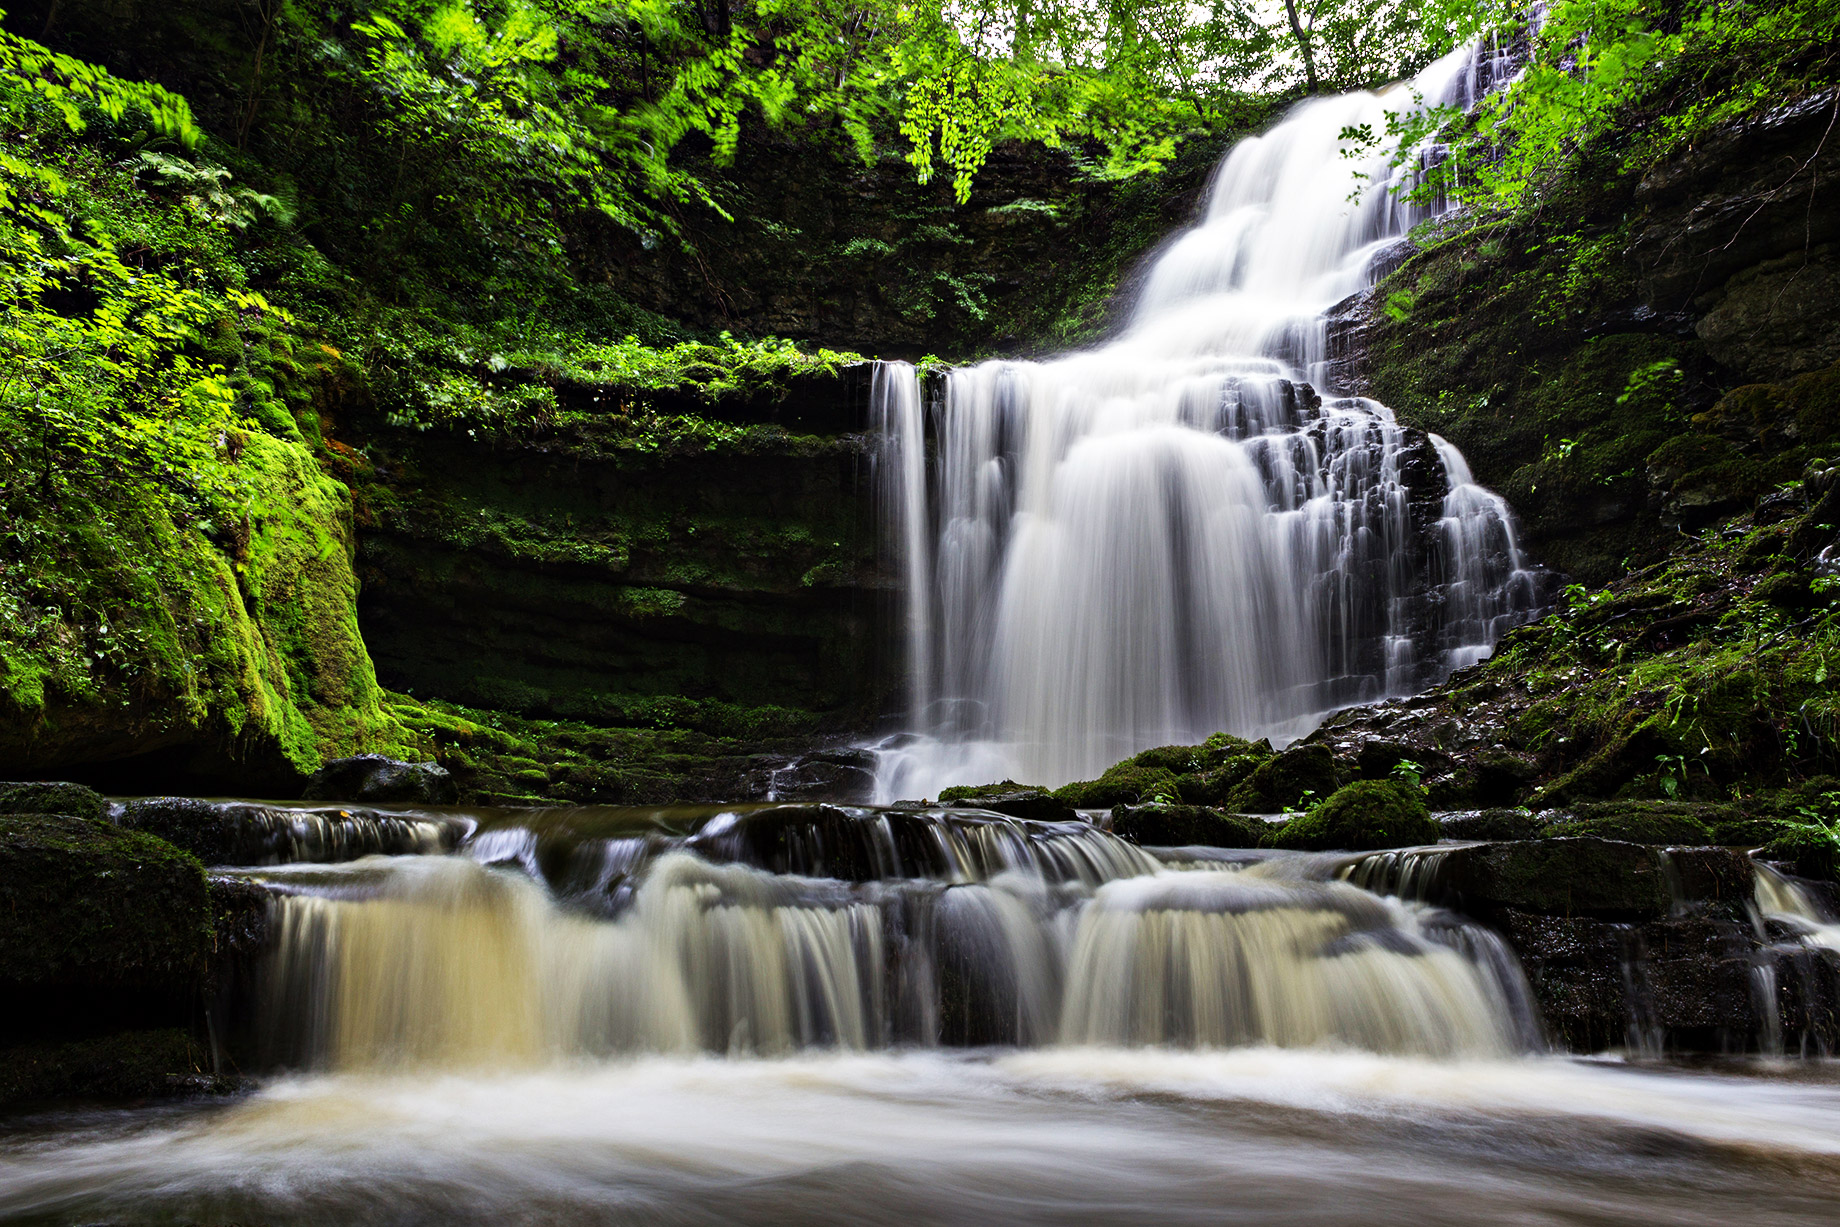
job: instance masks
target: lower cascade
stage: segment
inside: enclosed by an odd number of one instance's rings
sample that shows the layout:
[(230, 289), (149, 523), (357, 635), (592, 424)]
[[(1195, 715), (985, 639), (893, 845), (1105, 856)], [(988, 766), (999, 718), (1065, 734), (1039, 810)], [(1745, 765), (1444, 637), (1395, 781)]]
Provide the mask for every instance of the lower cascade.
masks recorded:
[[(1433, 907), (1385, 899), (1331, 878), (1335, 858), (1293, 856), (1237, 867), (1206, 861), (1166, 863), (1093, 827), (996, 818), (794, 807), (718, 817), (688, 841), (659, 840), (586, 899), (556, 890), (491, 838), (476, 839), (473, 856), (398, 857), (248, 870), (271, 889), (270, 951), (260, 974), (253, 1022), (264, 1063), (345, 1069), (400, 1065), (517, 1066), (570, 1056), (708, 1051), (773, 1055), (811, 1047), (858, 1050), (945, 1045), (1341, 1045), (1391, 1054), (1501, 1056), (1539, 1044), (1539, 1030), (1513, 960), (1487, 931)], [(908, 866), (928, 874), (850, 879), (851, 835), (896, 857), (899, 830), (927, 835), (941, 854)], [(841, 855), (806, 860), (819, 877), (779, 871), (759, 849), (827, 842)], [(777, 838), (737, 843), (753, 829)]]
[[(1506, 502), (1476, 484), (1460, 452), (1438, 436), (1403, 427), (1379, 401), (1338, 394), (1326, 313), (1373, 283), (1403, 235), (1437, 208), (1409, 203), (1412, 170), (1394, 171), (1389, 151), (1365, 162), (1344, 156), (1340, 135), (1350, 127), (1385, 128), (1389, 97), (1356, 93), (1301, 103), (1274, 129), (1236, 144), (1217, 169), (1203, 220), (1170, 242), (1144, 274), (1125, 331), (1108, 345), (1043, 363), (996, 361), (953, 371), (930, 393), (906, 364), (882, 364), (874, 386), (889, 534), (908, 593), (908, 662), (914, 730), (927, 739), (886, 755), (878, 799), (934, 794), (943, 785), (1010, 777), (1050, 785), (1090, 776), (1150, 745), (1196, 742), (1215, 730), (1282, 740), (1298, 736), (1335, 708), (1415, 691), (1488, 654), (1499, 635), (1542, 605), (1544, 578), (1521, 552)], [(1502, 69), (1479, 48), (1454, 51), (1405, 86), (1429, 102), (1468, 104)]]

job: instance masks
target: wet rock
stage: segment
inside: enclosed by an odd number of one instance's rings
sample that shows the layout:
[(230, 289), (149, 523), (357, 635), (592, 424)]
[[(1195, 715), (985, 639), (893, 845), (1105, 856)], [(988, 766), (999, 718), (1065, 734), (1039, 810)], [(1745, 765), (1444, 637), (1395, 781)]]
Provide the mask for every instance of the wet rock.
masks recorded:
[(430, 804), (450, 804), (458, 800), (457, 787), (447, 770), (433, 762), (409, 763), (374, 754), (366, 754), (327, 762), (311, 776), (304, 793), (308, 800), (407, 802)]
[(212, 916), (202, 867), (193, 857), (152, 836), (91, 819), (48, 815), (0, 816), (0, 915), (0, 982), (45, 988), (186, 990), (205, 973)]
[(1347, 785), (1303, 815), (1293, 819), (1268, 837), (1268, 846), (1309, 851), (1386, 849), (1436, 843), (1443, 831), (1430, 817), (1418, 788), (1393, 780), (1362, 780)]
[(1324, 744), (1308, 744), (1294, 747), (1257, 766), (1232, 792), (1227, 808), (1241, 813), (1274, 813), (1295, 809), (1314, 800), (1324, 799), (1336, 791), (1339, 782), (1332, 750)]
[(1530, 839), (1536, 837), (1542, 825), (1540, 819), (1527, 809), (1493, 808), (1480, 810), (1454, 811), (1434, 815), (1442, 829), (1443, 837), (1454, 840), (1482, 840), (1497, 841)]
[(1142, 846), (1167, 847), (1196, 846), (1227, 848), (1257, 848), (1273, 829), (1259, 818), (1199, 806), (1175, 804), (1152, 804), (1139, 806), (1116, 806), (1111, 813), (1112, 833)]
[(1632, 843), (1670, 845), (1709, 845), (1716, 842), (1712, 827), (1701, 817), (1710, 813), (1721, 819), (1727, 816), (1726, 808), (1682, 803), (1635, 801), (1628, 802), (1577, 803), (1565, 817), (1547, 824), (1539, 833), (1545, 837), (1592, 836)]
[(462, 823), (358, 809), (298, 810), (252, 803), (207, 801), (193, 798), (173, 797), (136, 800), (122, 807), (119, 822), (125, 827), (145, 831), (193, 854), (209, 865), (263, 865), (300, 862), (341, 862), (367, 855), (423, 854), (453, 850), (465, 831)]
[(1023, 819), (1049, 822), (1078, 820), (1078, 815), (1074, 807), (1047, 790), (1015, 784), (1012, 780), (998, 784), (975, 787), (963, 786), (941, 790), (939, 804), (972, 806)]
[(1786, 828), (1764, 848), (1760, 855), (1767, 860), (1785, 865), (1799, 877), (1831, 882), (1840, 879), (1840, 849), (1830, 832), (1811, 826), (1796, 826)]
[(1484, 919), (1499, 909), (1554, 916), (1587, 916), (1608, 920), (1658, 919), (1668, 914), (1672, 896), (1655, 849), (1636, 844), (1591, 837), (1493, 843), (1453, 849), (1442, 855), (1430, 899)]
[(212, 962), (220, 966), (231, 960), (248, 960), (260, 954), (267, 940), (270, 894), (264, 887), (246, 878), (215, 875), (207, 880), (212, 914)]
[(1702, 918), (1664, 919), (1638, 924), (1534, 914), (1506, 908), (1494, 921), (1520, 958), (1550, 1033), (1572, 1051), (1597, 1051), (1616, 1046), (1648, 1051), (1742, 1051), (1751, 1047), (1767, 1021), (1759, 1016), (1752, 972), (1752, 941), (1742, 923)]
[(229, 1093), (237, 1089), (235, 1080), (212, 1075), (209, 1049), (184, 1029), (176, 1027), (145, 1031), (131, 1031), (67, 1041), (42, 1041), (0, 1048), (0, 1103), (73, 1099), (141, 1099), (176, 1094)]
[(875, 760), (873, 755), (860, 749), (848, 748), (813, 753), (800, 758), (788, 770), (775, 774), (772, 783), (773, 799), (793, 800), (866, 801), (875, 793)]
[(100, 820), (106, 816), (107, 804), (100, 794), (82, 785), (64, 782), (2, 782), (0, 786), (0, 814), (61, 814)]

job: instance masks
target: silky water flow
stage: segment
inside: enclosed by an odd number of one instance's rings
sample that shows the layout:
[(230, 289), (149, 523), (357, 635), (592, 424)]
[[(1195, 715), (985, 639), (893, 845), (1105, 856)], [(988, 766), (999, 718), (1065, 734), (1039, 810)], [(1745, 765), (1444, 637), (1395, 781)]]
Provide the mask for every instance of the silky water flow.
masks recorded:
[(1506, 69), (1500, 57), (1460, 50), (1385, 96), (1361, 93), (1303, 102), (1269, 132), (1239, 142), (1216, 170), (1203, 219), (1169, 243), (1147, 268), (1125, 330), (1114, 342), (1047, 362), (993, 361), (949, 372), (930, 406), (911, 366), (883, 363), (873, 387), (886, 530), (907, 592), (908, 677), (914, 734), (882, 750), (878, 800), (934, 795), (944, 785), (1010, 778), (1050, 786), (1091, 776), (1150, 745), (1197, 742), (1216, 730), (1283, 743), (1338, 707), (1419, 690), (1487, 654), (1499, 636), (1542, 604), (1542, 579), (1520, 550), (1506, 503), (1476, 484), (1458, 449), (1438, 437), (1402, 428), (1380, 402), (1336, 393), (1327, 312), (1371, 283), (1404, 233), (1439, 207), (1407, 199), (1433, 144), (1394, 170), (1387, 151), (1364, 161), (1343, 155), (1346, 127), (1386, 128), (1386, 112), (1422, 100), (1465, 105)]
[[(1638, 1068), (1548, 1055), (1522, 970), (1498, 936), (1449, 912), (1342, 881), (1352, 858), (1289, 854), (1224, 861), (1187, 849), (1144, 851), (1086, 822), (1041, 823), (952, 808), (779, 806), (673, 816), (583, 813), (359, 818), (263, 808), (245, 878), (268, 890), (268, 943), (241, 1000), (238, 1058), (263, 1077), (247, 1097), (215, 1104), (54, 1111), (0, 1127), (0, 1221), (46, 1223), (1300, 1223), (1827, 1223), (1840, 1192), (1840, 1092), (1816, 1073), (1788, 1079)], [(1364, 94), (1312, 101), (1231, 152), (1218, 173), (1206, 218), (1149, 268), (1130, 329), (1110, 346), (1045, 364), (995, 363), (953, 373), (936, 405), (900, 366), (878, 372), (885, 484), (911, 602), (906, 620), (919, 740), (886, 754), (885, 788), (916, 796), (959, 778), (1058, 781), (1092, 774), (1129, 750), (1225, 730), (1283, 738), (1335, 705), (1410, 689), (1479, 657), (1539, 600), (1507, 512), (1446, 442), (1402, 429), (1378, 403), (1333, 395), (1323, 311), (1370, 280), (1377, 253), (1422, 214), (1339, 155), (1341, 127), (1378, 120), (1385, 101)], [(1817, 901), (1761, 872), (1759, 920), (1817, 958), (1838, 931)], [(1434, 64), (1415, 84), (1428, 98), (1462, 98), (1502, 65), (1466, 54)]]

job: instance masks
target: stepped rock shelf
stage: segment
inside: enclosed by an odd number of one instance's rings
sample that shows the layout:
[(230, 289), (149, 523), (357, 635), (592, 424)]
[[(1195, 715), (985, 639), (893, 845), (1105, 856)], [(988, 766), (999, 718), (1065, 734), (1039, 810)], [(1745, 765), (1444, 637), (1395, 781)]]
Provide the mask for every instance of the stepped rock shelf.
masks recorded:
[[(1380, 851), (1296, 852), (1303, 824), (1166, 803), (1081, 812), (1047, 794), (1014, 788), (943, 805), (512, 809), (104, 798), (70, 785), (0, 785), (0, 882), (12, 921), (0, 938), (0, 975), (33, 1009), (12, 1015), (0, 1083), (8, 1099), (201, 1091), (274, 1069), (543, 1060), (572, 1053), (979, 1045), (1323, 1043), (1441, 1056), (1620, 1048), (1639, 1054), (1830, 1054), (1840, 1039), (1840, 898), (1741, 848), (1640, 843), (1653, 815), (1472, 811), (1433, 815), (1445, 841), (1402, 848), (1371, 803), (1342, 831)], [(1664, 816), (1682, 830), (1702, 821), (1704, 807), (1676, 806)], [(1626, 838), (1565, 834), (1583, 823)]]

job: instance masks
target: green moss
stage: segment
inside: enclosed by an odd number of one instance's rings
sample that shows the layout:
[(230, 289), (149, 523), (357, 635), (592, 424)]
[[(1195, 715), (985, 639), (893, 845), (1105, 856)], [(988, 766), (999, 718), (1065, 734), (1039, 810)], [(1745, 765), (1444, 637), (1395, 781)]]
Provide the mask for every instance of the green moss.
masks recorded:
[(1305, 745), (1293, 747), (1274, 757), (1261, 762), (1234, 787), (1228, 799), (1228, 808), (1241, 813), (1277, 813), (1296, 809), (1334, 793), (1339, 783), (1332, 752), (1324, 745)]
[(1131, 804), (1180, 796), (1176, 775), (1165, 767), (1142, 766), (1128, 759), (1110, 768), (1096, 780), (1071, 783), (1055, 790), (1054, 796), (1077, 808), (1100, 808), (1123, 804)]
[(1111, 828), (1114, 834), (1138, 844), (1148, 846), (1198, 846), (1256, 849), (1270, 833), (1268, 826), (1258, 819), (1199, 806), (1160, 803), (1140, 806), (1117, 805), (1112, 811)]
[(1713, 829), (1702, 817), (1703, 808), (1659, 802), (1630, 802), (1579, 807), (1579, 812), (1569, 820), (1549, 824), (1538, 833), (1544, 838), (1590, 836), (1641, 844), (1704, 846), (1717, 842)]
[(197, 859), (152, 836), (77, 816), (0, 816), (0, 908), (8, 922), (0, 931), (0, 982), (154, 988), (188, 987), (204, 974), (211, 941), (212, 918), (203, 869)]
[(1788, 865), (1797, 876), (1829, 881), (1840, 881), (1840, 837), (1833, 828), (1811, 824), (1794, 826), (1777, 835), (1761, 852), (1762, 858)]
[(1267, 846), (1308, 851), (1341, 850), (1356, 851), (1433, 844), (1441, 838), (1441, 830), (1430, 817), (1418, 790), (1396, 780), (1367, 780), (1353, 782), (1267, 836)]
[(57, 814), (102, 821), (107, 815), (107, 803), (100, 794), (84, 786), (59, 782), (28, 782), (24, 783), (0, 783), (0, 814)]

